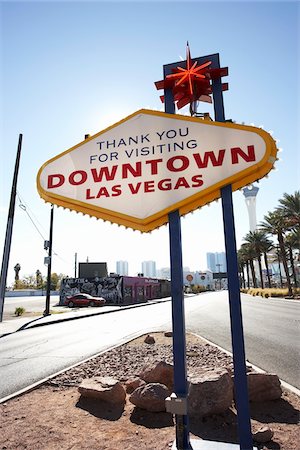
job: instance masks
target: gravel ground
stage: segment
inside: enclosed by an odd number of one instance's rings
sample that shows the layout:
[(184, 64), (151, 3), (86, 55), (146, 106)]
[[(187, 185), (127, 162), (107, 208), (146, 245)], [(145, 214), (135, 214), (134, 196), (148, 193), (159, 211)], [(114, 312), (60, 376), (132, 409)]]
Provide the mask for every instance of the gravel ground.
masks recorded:
[[(131, 404), (127, 398), (124, 408), (114, 409), (110, 405), (88, 399), (83, 399), (78, 392), (77, 386), (82, 379), (98, 375), (116, 378), (123, 382), (139, 373), (145, 364), (159, 360), (172, 363), (172, 338), (166, 336), (162, 333), (153, 333), (155, 344), (145, 344), (143, 336), (77, 366), (54, 378), (42, 386), (34, 390), (0, 405), (0, 450), (7, 450), (170, 450), (175, 438), (175, 426), (174, 417), (168, 413), (151, 413), (140, 409)], [(272, 440), (263, 444), (256, 443), (258, 450), (300, 450), (299, 421), (300, 398), (284, 389), (281, 400), (250, 405), (252, 433), (267, 426), (275, 433)], [(190, 421), (190, 437), (194, 439), (238, 443), (237, 418), (235, 405), (233, 404), (225, 413)], [(195, 335), (187, 334), (187, 369), (189, 376), (206, 367), (224, 367), (232, 369), (232, 360), (230, 356)]]

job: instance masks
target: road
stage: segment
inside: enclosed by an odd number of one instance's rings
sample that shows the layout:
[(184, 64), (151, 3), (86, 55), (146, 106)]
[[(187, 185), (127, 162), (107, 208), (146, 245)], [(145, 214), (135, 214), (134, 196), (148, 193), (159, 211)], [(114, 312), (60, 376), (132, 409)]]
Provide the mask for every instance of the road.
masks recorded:
[[(121, 343), (140, 334), (156, 329), (171, 329), (171, 302), (165, 302), (92, 317), (21, 331), (1, 338), (0, 369), (1, 382), (0, 399), (68, 366)], [(267, 371), (277, 373), (280, 378), (296, 387), (300, 388), (299, 376), (300, 370), (298, 357), (300, 353), (299, 341), (299, 313), (300, 303), (281, 300), (264, 300), (243, 295), (242, 301), (247, 360)], [(227, 291), (215, 293), (207, 293), (185, 299), (186, 329), (201, 335), (230, 351), (231, 347)]]
[[(4, 308), (3, 313), (4, 319), (8, 317), (15, 312), (15, 307), (23, 307), (26, 311), (31, 312), (39, 312), (42, 314), (45, 309), (46, 300), (45, 296), (26, 296), (22, 297), (5, 297)], [(54, 307), (59, 301), (59, 296), (50, 296), (50, 308)]]
[[(246, 295), (242, 295), (242, 308), (246, 355), (248, 361), (269, 372), (276, 373), (283, 380), (300, 389), (300, 302), (277, 299), (266, 299)], [(186, 322), (187, 329), (195, 332), (217, 344), (229, 351), (232, 351), (231, 340), (229, 310), (227, 298), (227, 292), (223, 291), (214, 296), (212, 303), (208, 293), (205, 301), (199, 303), (197, 308), (192, 315), (188, 315)]]

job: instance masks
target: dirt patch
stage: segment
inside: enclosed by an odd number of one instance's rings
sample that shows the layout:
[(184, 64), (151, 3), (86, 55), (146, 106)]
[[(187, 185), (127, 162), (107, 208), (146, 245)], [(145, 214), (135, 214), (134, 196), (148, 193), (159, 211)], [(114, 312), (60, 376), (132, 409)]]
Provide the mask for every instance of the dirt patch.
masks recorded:
[[(98, 375), (109, 375), (124, 381), (139, 372), (145, 363), (160, 359), (172, 363), (172, 339), (166, 337), (161, 333), (153, 333), (155, 344), (144, 344), (144, 336), (122, 346), (105, 353), (58, 376), (40, 388), (0, 405), (1, 416), (0, 431), (0, 449), (15, 450), (68, 450), (73, 449), (112, 450), (161, 450), (170, 449), (175, 438), (175, 427), (172, 415), (165, 413), (151, 413), (137, 408), (127, 400), (124, 408), (114, 408), (106, 404), (81, 398), (76, 388), (82, 378)], [(259, 404), (251, 404), (251, 420), (253, 432), (266, 424), (275, 432), (272, 441), (263, 445), (256, 445), (260, 449), (300, 450), (298, 425), (300, 398), (285, 390), (280, 400)], [(202, 439), (238, 443), (236, 410), (233, 404), (226, 413), (190, 422), (190, 434), (192, 439)], [(187, 334), (187, 361), (188, 375), (204, 367), (232, 367), (232, 360), (228, 355), (195, 336)]]

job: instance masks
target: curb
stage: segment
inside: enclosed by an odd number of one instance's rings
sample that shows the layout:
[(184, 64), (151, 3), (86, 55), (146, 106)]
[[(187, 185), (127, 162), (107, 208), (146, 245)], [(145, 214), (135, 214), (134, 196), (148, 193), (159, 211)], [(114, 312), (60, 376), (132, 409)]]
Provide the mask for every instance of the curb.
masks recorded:
[[(117, 312), (123, 311), (129, 309), (141, 307), (150, 306), (155, 304), (160, 303), (171, 301), (171, 297), (167, 297), (167, 298), (155, 300), (148, 302), (131, 305), (123, 306), (120, 305), (118, 309), (117, 308), (112, 310), (95, 312), (94, 313), (77, 315), (72, 317), (68, 317), (56, 318), (47, 322), (37, 323), (31, 326), (29, 325), (33, 322), (44, 318), (46, 317), (40, 317), (26, 323), (16, 330), (11, 332), (0, 334), (0, 338), (14, 333), (16, 332), (23, 331), (28, 329), (40, 327), (54, 324), (64, 322), (85, 318)], [(53, 317), (51, 315), (47, 317)]]
[[(191, 332), (191, 334), (200, 338), (207, 343), (212, 346), (215, 347), (223, 352), (229, 356), (233, 358), (233, 354), (227, 350), (216, 344), (201, 336), (196, 333)], [(293, 386), (281, 379), (279, 379), (283, 387), (287, 388), (286, 389), (300, 397), (300, 389), (297, 388)], [(254, 369), (256, 371), (260, 373), (268, 373), (268, 372), (253, 364), (250, 361), (246, 360), (246, 363), (250, 364)]]
[[(98, 353), (59, 371), (22, 389), (14, 393), (0, 399), (0, 404), (27, 393), (44, 384), (50, 380), (63, 373), (82, 364), (123, 345), (128, 343), (135, 339), (148, 333), (155, 332), (161, 332), (160, 326), (157, 329), (153, 328), (144, 330), (142, 333), (138, 332), (125, 339), (121, 343), (108, 348)], [(219, 349), (219, 350), (232, 357), (232, 353), (228, 351), (220, 346), (197, 334), (193, 332), (188, 332), (191, 334), (202, 340), (208, 344)], [(300, 397), (300, 390), (297, 388), (280, 379), (280, 381), (283, 387), (296, 395)], [(254, 369), (256, 371), (260, 373), (268, 373), (262, 369), (248, 361), (248, 362)]]
[[(91, 360), (116, 348), (120, 347), (145, 334), (145, 332), (148, 333), (154, 332), (155, 329), (149, 328), (144, 332), (139, 332), (130, 336), (119, 344), (110, 347), (100, 352), (81, 361), (71, 365), (63, 369), (28, 386), (14, 393), (0, 399), (0, 404), (29, 392), (42, 385), (53, 378), (65, 372), (82, 364)], [(161, 330), (156, 330), (159, 331)]]

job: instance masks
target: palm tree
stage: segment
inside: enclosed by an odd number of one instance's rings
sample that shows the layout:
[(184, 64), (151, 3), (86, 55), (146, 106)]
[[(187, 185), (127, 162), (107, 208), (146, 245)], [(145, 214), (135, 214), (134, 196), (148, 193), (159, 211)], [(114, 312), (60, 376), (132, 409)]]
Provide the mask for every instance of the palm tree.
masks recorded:
[(244, 240), (249, 246), (252, 250), (258, 262), (261, 285), (262, 289), (264, 287), (263, 280), (262, 268), (261, 259), (261, 251), (260, 244), (261, 236), (264, 232), (253, 231), (255, 232), (250, 231), (244, 238)]
[(292, 272), (294, 280), (294, 286), (297, 287), (298, 285), (294, 261), (293, 249), (298, 249), (299, 251), (300, 243), (300, 229), (296, 230), (294, 230), (290, 232), (287, 236), (285, 240), (285, 243), (287, 246)]
[(269, 287), (271, 287), (271, 283), (267, 257), (267, 252), (270, 251), (273, 246), (272, 242), (268, 239), (266, 233), (261, 230), (256, 230), (252, 232), (251, 231), (245, 236), (244, 241), (251, 245), (256, 253), (256, 257), (258, 261), (261, 283), (261, 287), (264, 288), (263, 276), (262, 271), (261, 256), (263, 253), (267, 274)]
[(295, 194), (290, 194), (284, 193), (283, 198), (279, 200), (280, 205), (277, 209), (282, 212), (282, 213), (286, 219), (289, 226), (294, 229), (300, 228), (300, 191), (295, 191)]
[(281, 256), (286, 276), (288, 289), (288, 295), (291, 296), (293, 295), (292, 290), (287, 261), (284, 242), (284, 233), (287, 231), (288, 227), (286, 218), (279, 208), (273, 212), (269, 212), (265, 217), (264, 215), (264, 221), (260, 225), (260, 229), (264, 231), (269, 234), (277, 236), (278, 242), (280, 248)]
[(272, 241), (268, 239), (266, 233), (261, 230), (258, 230), (257, 233), (261, 253), (263, 254), (267, 275), (268, 281), (268, 287), (271, 288), (271, 280), (269, 266), (268, 259), (268, 255), (266, 254), (272, 250), (274, 245)]
[(289, 257), (295, 287), (297, 287), (297, 282), (295, 268), (294, 264), (293, 249), (299, 249), (300, 245), (299, 243), (300, 239), (299, 237), (300, 231), (300, 191), (295, 191), (295, 193), (290, 195), (285, 193), (282, 199), (279, 200), (280, 205), (278, 208), (282, 213), (286, 220), (288, 228), (292, 232), (286, 237), (285, 243), (287, 246), (287, 250)]
[(246, 286), (245, 280), (244, 269), (246, 265), (247, 264), (243, 254), (241, 251), (241, 249), (239, 249), (237, 253), (238, 264), (238, 268), (240, 276), (240, 281), (243, 288), (247, 287)]
[(249, 261), (247, 256), (247, 252), (245, 246), (245, 244), (244, 243), (238, 251), (238, 259), (239, 267), (241, 268), (243, 276), (244, 284), (244, 288), (246, 283), (245, 282), (244, 271), (244, 267), (246, 267), (247, 279), (247, 287), (250, 288), (250, 284), (249, 265)]
[[(244, 257), (248, 262), (250, 266), (252, 278), (253, 285), (256, 289), (257, 285), (257, 282), (255, 273), (254, 262), (253, 262), (256, 257), (256, 254), (251, 245), (247, 243), (243, 243), (241, 247), (241, 251), (243, 252), (244, 256)], [(249, 280), (250, 279), (249, 275), (249, 271), (247, 271), (248, 281), (248, 287), (250, 287)]]

